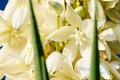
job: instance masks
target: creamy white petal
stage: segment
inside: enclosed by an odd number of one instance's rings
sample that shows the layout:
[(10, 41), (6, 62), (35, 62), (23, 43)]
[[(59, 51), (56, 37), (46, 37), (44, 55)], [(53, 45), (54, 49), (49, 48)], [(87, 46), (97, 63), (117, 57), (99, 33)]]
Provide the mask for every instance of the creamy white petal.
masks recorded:
[[(24, 71), (28, 68), (25, 64), (23, 60), (19, 57), (18, 53), (15, 54), (13, 51), (11, 54), (8, 48), (4, 47), (7, 45), (3, 45), (5, 46), (1, 49), (3, 50), (0, 50), (0, 54), (1, 52), (0, 57), (0, 64), (1, 62), (0, 66), (0, 70), (7, 73), (7, 72), (10, 73), (18, 73)], [(5, 50), (8, 49), (9, 52), (5, 53)]]
[(33, 51), (32, 46), (30, 40), (28, 40), (26, 45), (24, 49), (22, 50), (21, 57), (25, 60), (25, 64), (28, 65), (30, 65), (33, 61)]
[(88, 78), (89, 76), (89, 74), (90, 70), (89, 72), (90, 68), (89, 65), (91, 64), (84, 64), (87, 62), (83, 59), (81, 60), (80, 60), (76, 63), (75, 67), (75, 71), (81, 76), (81, 79), (86, 78), (84, 77)]
[(25, 38), (31, 39), (31, 28), (30, 24), (26, 24), (22, 25), (22, 26), (19, 30), (20, 33), (21, 31), (20, 36), (21, 36)]
[(48, 56), (46, 60), (46, 62), (48, 73), (52, 75), (53, 74), (58, 70), (59, 70), (62, 65), (63, 65), (64, 61), (64, 56), (60, 55), (62, 54), (58, 52), (52, 52), (54, 53), (50, 53), (52, 54)]
[[(43, 7), (42, 6), (40, 3), (36, 2), (36, 0), (31, 1), (33, 2), (33, 6), (34, 12), (36, 18), (37, 24), (38, 26), (42, 26), (40, 25), (44, 22), (44, 18), (43, 13), (45, 8)], [(29, 18), (28, 20), (30, 20)]]
[[(98, 1), (100, 0), (96, 0), (97, 7), (96, 11), (97, 9), (97, 19), (100, 20), (105, 20), (105, 16), (104, 11), (100, 2)], [(93, 1), (91, 0), (90, 1), (88, 4), (88, 10), (91, 17), (93, 20), (94, 13), (94, 9), (93, 5), (95, 5), (91, 2)]]
[(97, 14), (98, 20), (105, 20), (106, 19), (104, 11), (102, 6), (100, 2), (99, 1), (99, 0), (97, 2)]
[(7, 5), (6, 6), (6, 7), (2, 16), (3, 18), (9, 21), (10, 21), (13, 13), (20, 1), (21, 0), (9, 0)]
[(51, 27), (57, 28), (58, 27), (57, 18), (57, 13), (53, 10), (48, 9), (45, 7), (43, 7), (44, 11), (43, 9), (43, 16), (45, 20), (46, 23)]
[(105, 30), (99, 34), (100, 39), (102, 39), (108, 41), (116, 41), (117, 40), (116, 37), (115, 33), (113, 32), (112, 28), (110, 28)]
[(64, 26), (59, 29), (55, 31), (46, 37), (47, 40), (51, 40), (61, 42), (59, 41), (63, 41), (71, 38), (69, 37), (74, 34), (74, 27)]
[(18, 6), (13, 14), (12, 18), (12, 22), (13, 28), (18, 29), (20, 28), (23, 23), (24, 23), (28, 13), (28, 6), (26, 5), (20, 5), (22, 6)]
[(100, 62), (100, 72), (102, 77), (106, 80), (111, 80), (111, 78), (112, 80), (111, 75), (109, 71), (108, 68), (104, 63)]
[(10, 73), (18, 73), (24, 71), (29, 67), (27, 66), (26, 66), (24, 62), (20, 57), (20, 51), (18, 50), (14, 51), (16, 50), (10, 50), (12, 49), (7, 46), (9, 45), (3, 44), (3, 47), (0, 51), (0, 64), (1, 62), (0, 66), (0, 70), (7, 73), (7, 72)]
[(117, 37), (117, 39), (120, 43), (120, 25), (118, 24), (112, 28), (114, 32)]
[(82, 54), (82, 58), (78, 60), (78, 61), (75, 66), (75, 69), (77, 73), (81, 75), (81, 78), (87, 77), (88, 78), (89, 77), (90, 69), (91, 53), (91, 51), (90, 47), (87, 47)]
[(6, 21), (4, 19), (0, 18), (0, 34), (6, 31), (8, 31), (12, 29), (11, 25)]
[(103, 41), (101, 42), (105, 45), (106, 49), (106, 55), (109, 61), (111, 60), (112, 55), (110, 54), (112, 54), (110, 49), (107, 43), (105, 42), (107, 41)]
[(113, 61), (109, 63), (111, 64), (110, 65), (115, 69), (120, 69), (120, 65), (119, 61)]
[(56, 28), (58, 27), (53, 27), (47, 24), (48, 23), (43, 23), (41, 27), (40, 28), (40, 34), (43, 35), (48, 35), (58, 29)]
[(98, 40), (99, 48), (98, 46), (99, 50), (105, 50), (106, 48), (104, 44), (102, 42)]
[(66, 13), (65, 17), (66, 15), (66, 19), (72, 26), (77, 27), (79, 28), (81, 25), (81, 21), (82, 21), (80, 16), (76, 13), (70, 5), (67, 5)]
[(82, 26), (80, 27), (81, 31), (85, 33), (90, 36), (92, 35), (93, 22), (93, 20), (91, 19), (86, 19), (82, 21)]
[(10, 61), (9, 59), (7, 63), (3, 63), (3, 65), (1, 62), (0, 66), (0, 70), (4, 72), (13, 73), (18, 73), (24, 71), (28, 68), (23, 61), (20, 61), (16, 63), (14, 60), (16, 59), (11, 60), (13, 59), (10, 59)]
[(80, 80), (80, 78), (78, 74), (74, 72), (73, 68), (71, 68), (71, 67), (68, 63), (64, 63), (61, 68), (58, 72), (56, 72), (54, 76), (56, 77), (52, 79), (54, 80), (58, 80), (56, 79), (60, 80), (59, 79), (58, 78), (60, 78), (60, 79), (61, 80), (63, 79), (64, 80), (70, 80), (68, 79), (73, 80)]
[(63, 57), (64, 55), (66, 59), (68, 59), (69, 62), (70, 60), (71, 64), (77, 55), (78, 53), (78, 47), (75, 43), (75, 42), (74, 38), (73, 40), (70, 40), (64, 48), (62, 53)]
[[(90, 47), (91, 43), (91, 39), (89, 38), (88, 37), (86, 41), (82, 41), (79, 48), (80, 52), (79, 50), (80, 54), (84, 57), (88, 57), (86, 55), (90, 55), (90, 52), (91, 48)], [(90, 57), (91, 56), (89, 56), (89, 57)]]
[[(90, 71), (90, 60), (83, 58), (85, 59), (81, 59), (76, 63), (75, 68), (76, 72), (80, 74), (82, 79), (86, 77), (87, 78), (89, 78), (90, 74), (89, 75)], [(101, 76), (105, 79), (111, 79), (110, 73), (108, 69), (105, 64), (104, 65), (101, 61), (100, 63), (100, 72)]]

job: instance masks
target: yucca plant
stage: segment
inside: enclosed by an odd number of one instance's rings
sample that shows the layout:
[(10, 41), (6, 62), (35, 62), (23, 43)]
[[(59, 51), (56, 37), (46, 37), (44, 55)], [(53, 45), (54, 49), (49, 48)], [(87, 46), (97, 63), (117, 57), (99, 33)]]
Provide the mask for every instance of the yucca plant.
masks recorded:
[[(30, 6), (31, 17), (32, 33), (34, 52), (34, 58), (35, 68), (36, 76), (36, 80), (49, 80), (49, 79), (46, 67), (45, 61), (44, 54), (41, 41), (40, 38), (40, 34), (39, 34), (36, 21), (33, 9), (32, 2), (33, 1), (29, 0)], [(97, 31), (97, 24), (96, 15), (96, 11), (95, 9), (94, 11), (94, 18), (93, 22), (94, 21), (93, 29), (93, 33), (92, 48), (92, 55), (90, 74), (90, 80), (99, 80), (100, 78), (99, 63), (99, 57), (98, 46)], [(96, 1), (94, 0), (93, 0), (94, 6)], [(96, 6), (93, 7), (95, 7), (96, 10), (96, 7)]]

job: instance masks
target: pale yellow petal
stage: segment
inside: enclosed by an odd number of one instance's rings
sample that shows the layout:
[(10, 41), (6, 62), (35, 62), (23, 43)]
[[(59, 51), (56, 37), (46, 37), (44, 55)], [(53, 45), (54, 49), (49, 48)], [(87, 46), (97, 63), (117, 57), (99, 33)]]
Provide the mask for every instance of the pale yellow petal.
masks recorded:
[[(59, 71), (54, 74), (56, 75), (54, 75), (56, 79), (55, 80), (58, 78), (60, 78), (60, 80), (61, 80), (61, 78), (64, 80), (68, 80), (66, 79), (70, 80), (68, 79), (73, 80), (80, 80), (80, 78), (78, 74), (74, 72), (73, 68), (71, 68), (71, 67), (68, 63), (64, 63)], [(53, 80), (54, 80), (54, 79), (53, 78)]]
[(82, 54), (82, 58), (78, 60), (78, 61), (75, 66), (75, 71), (81, 76), (81, 80), (82, 79), (86, 77), (88, 78), (89, 77), (90, 69), (91, 53), (91, 51), (90, 47), (87, 47)]
[(104, 46), (105, 44), (106, 50), (106, 55), (108, 60), (110, 61), (112, 56), (111, 50), (110, 49), (107, 43), (105, 42), (107, 41), (103, 41)]
[(6, 21), (0, 17), (0, 34), (6, 31), (10, 31), (12, 28), (10, 24)]
[(18, 73), (23, 71), (27, 69), (28, 67), (24, 64), (26, 63), (19, 61), (21, 62), (16, 63), (12, 60), (8, 61), (9, 62), (2, 64), (1, 62), (0, 66), (0, 70), (4, 72), (13, 73)]
[(77, 27), (79, 28), (81, 25), (81, 20), (82, 22), (81, 18), (74, 10), (70, 5), (67, 5), (66, 13), (65, 17), (66, 15), (66, 19), (72, 26)]
[(13, 28), (18, 29), (20, 28), (23, 23), (24, 23), (26, 18), (28, 14), (28, 6), (26, 5), (21, 5), (23, 6), (18, 6), (13, 14), (12, 18), (12, 22)]
[(110, 71), (108, 69), (107, 65), (103, 64), (105, 63), (100, 62), (100, 72), (102, 77), (106, 80), (111, 80), (112, 79), (111, 76)]
[(25, 47), (22, 51), (21, 56), (25, 61), (25, 64), (28, 65), (32, 64), (33, 62), (33, 54), (34, 56), (33, 52), (32, 45), (30, 41), (31, 40), (27, 40), (26, 46)]
[(99, 48), (98, 46), (99, 50), (105, 50), (106, 48), (104, 44), (102, 42), (98, 40)]
[(65, 46), (63, 50), (62, 55), (65, 56), (66, 60), (67, 58), (69, 62), (70, 60), (71, 64), (77, 55), (79, 51), (78, 52), (78, 47), (75, 43), (75, 42), (74, 38), (73, 40), (69, 41), (66, 46)]
[(117, 37), (117, 39), (120, 43), (120, 25), (118, 24), (112, 28)]
[(74, 27), (65, 26), (63, 27), (62, 27), (59, 29), (55, 31), (46, 37), (47, 40), (51, 40), (61, 42), (59, 41), (63, 41), (71, 38), (69, 37), (74, 34)]
[(115, 33), (112, 29), (113, 28), (110, 28), (105, 30), (99, 34), (100, 39), (102, 39), (108, 41), (116, 41), (117, 39)]
[(57, 14), (54, 10), (46, 9), (46, 6), (45, 8), (43, 7), (44, 8), (43, 12), (43, 16), (46, 23), (51, 27), (57, 28), (58, 27), (57, 18)]
[(20, 0), (9, 0), (7, 5), (6, 6), (6, 7), (2, 16), (2, 17), (10, 22), (11, 20), (12, 15), (18, 4), (19, 4)]
[[(106, 18), (105, 19), (105, 14), (102, 6), (100, 2), (98, 1), (100, 0), (96, 0), (97, 8), (97, 19), (100, 20), (104, 21)], [(94, 5), (92, 2), (92, 0), (90, 0), (88, 4), (88, 10), (90, 15), (93, 20), (94, 17), (94, 9), (93, 5)]]
[(52, 52), (54, 53), (50, 53), (52, 54), (48, 56), (46, 60), (47, 70), (48, 68), (48, 73), (52, 75), (53, 74), (58, 70), (59, 70), (62, 65), (63, 65), (64, 61), (64, 56), (60, 55), (62, 54), (58, 52)]
[(85, 33), (90, 36), (92, 35), (92, 31), (93, 25), (92, 27), (93, 23), (93, 20), (91, 19), (86, 19), (82, 21), (82, 26), (80, 27), (81, 31)]

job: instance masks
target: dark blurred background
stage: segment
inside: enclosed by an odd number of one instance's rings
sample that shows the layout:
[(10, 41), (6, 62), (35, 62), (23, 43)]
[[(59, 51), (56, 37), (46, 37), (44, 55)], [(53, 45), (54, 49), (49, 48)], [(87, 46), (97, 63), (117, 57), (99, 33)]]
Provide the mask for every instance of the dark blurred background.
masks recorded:
[(8, 1), (9, 0), (0, 0), (0, 10), (4, 10), (6, 5)]

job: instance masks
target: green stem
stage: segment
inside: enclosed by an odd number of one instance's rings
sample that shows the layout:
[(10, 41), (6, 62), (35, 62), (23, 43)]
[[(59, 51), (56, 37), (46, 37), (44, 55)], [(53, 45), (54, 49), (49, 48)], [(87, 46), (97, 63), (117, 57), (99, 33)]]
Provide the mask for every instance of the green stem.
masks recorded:
[(49, 80), (49, 79), (46, 67), (44, 54), (41, 41), (38, 29), (37, 24), (34, 13), (32, 4), (32, 0), (29, 0), (30, 7), (31, 19), (31, 24), (32, 34), (32, 38), (34, 53), (34, 57), (35, 71), (36, 80)]
[(58, 14), (57, 18), (58, 30), (60, 27), (60, 15)]
[[(60, 52), (60, 48), (61, 50), (59, 42), (55, 42), (55, 45), (56, 51)], [(58, 14), (57, 18), (58, 30), (60, 27), (60, 15)]]
[(61, 50), (61, 48), (59, 42), (55, 42), (55, 45), (56, 51), (60, 52)]

